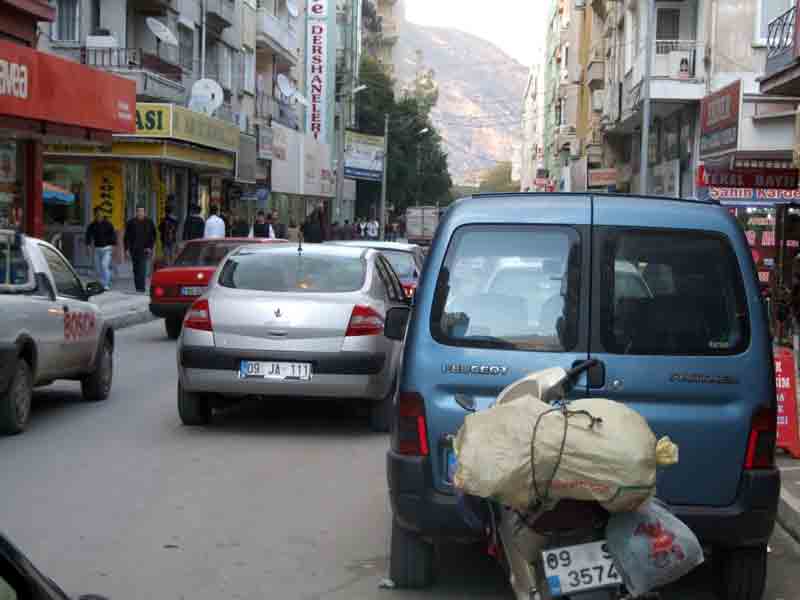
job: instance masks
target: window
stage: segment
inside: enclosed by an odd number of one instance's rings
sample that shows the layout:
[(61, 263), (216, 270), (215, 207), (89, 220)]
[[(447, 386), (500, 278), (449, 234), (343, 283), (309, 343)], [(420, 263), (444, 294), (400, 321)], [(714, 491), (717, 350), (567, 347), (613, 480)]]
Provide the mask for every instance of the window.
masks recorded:
[(23, 254), (22, 248), (18, 243), (16, 245), (14, 236), (0, 236), (0, 289), (10, 286), (12, 290), (17, 290), (22, 286), (29, 286), (32, 279), (28, 263)]
[(99, 35), (97, 33), (101, 26), (101, 4), (100, 0), (91, 0), (90, 6), (91, 12), (90, 16), (91, 20), (90, 30), (93, 35)]
[(85, 295), (85, 291), (81, 282), (73, 270), (61, 255), (47, 246), (41, 245), (40, 248), (45, 259), (52, 274), (56, 289), (57, 295), (80, 299), (84, 299)]
[(241, 242), (231, 243), (204, 243), (194, 242), (186, 245), (175, 261), (174, 266), (211, 266), (216, 267), (230, 252), (243, 245)]
[(80, 41), (79, 21), (80, 17), (79, 4), (79, 0), (56, 0), (56, 18), (54, 24), (54, 33), (53, 38), (59, 41), (65, 41), (76, 42)]
[(791, 8), (795, 0), (757, 0), (757, 37), (756, 42), (762, 44), (766, 44), (768, 35), (768, 29), (769, 23)]
[(233, 53), (231, 48), (221, 43), (218, 47), (219, 65), (220, 73), (219, 71), (220, 83), (222, 87), (229, 90), (232, 88), (233, 70)]
[(606, 351), (617, 354), (652, 355), (727, 355), (741, 352), (747, 347), (749, 336), (746, 299), (737, 260), (728, 242), (719, 235), (696, 231), (677, 231), (641, 230), (607, 227), (599, 229), (601, 244), (601, 280), (598, 289), (605, 290), (600, 299), (600, 337)]
[(178, 28), (179, 36), (179, 59), (181, 67), (188, 73), (192, 73), (194, 68), (194, 30), (181, 24)]
[(663, 40), (676, 40), (680, 39), (680, 17), (681, 13), (679, 9), (669, 9), (659, 8), (657, 11), (657, 16), (656, 39), (660, 41)]
[(246, 47), (242, 49), (243, 79), (243, 90), (251, 94), (255, 93), (256, 60), (255, 51)]
[(531, 351), (569, 351), (575, 348), (578, 336), (579, 292), (581, 277), (580, 239), (576, 230), (567, 227), (515, 226), (466, 226), (456, 231), (438, 278), (430, 324), (433, 337), (441, 343), (452, 345)]

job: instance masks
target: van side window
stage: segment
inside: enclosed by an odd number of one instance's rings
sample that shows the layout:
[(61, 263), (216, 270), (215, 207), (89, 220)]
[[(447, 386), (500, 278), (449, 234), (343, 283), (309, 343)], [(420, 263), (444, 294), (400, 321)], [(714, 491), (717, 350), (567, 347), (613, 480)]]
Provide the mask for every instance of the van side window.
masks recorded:
[(728, 355), (743, 352), (749, 343), (749, 326), (745, 292), (737, 260), (729, 242), (719, 235), (698, 231), (674, 230), (651, 230), (605, 227), (599, 228), (601, 239), (601, 330), (602, 342), (606, 351), (617, 354), (662, 355)]
[(571, 351), (577, 345), (581, 271), (581, 246), (578, 231), (567, 227), (522, 225), (494, 226), (462, 226), (453, 236), (438, 279), (431, 315), (431, 332), (435, 340), (449, 345), (547, 352)]

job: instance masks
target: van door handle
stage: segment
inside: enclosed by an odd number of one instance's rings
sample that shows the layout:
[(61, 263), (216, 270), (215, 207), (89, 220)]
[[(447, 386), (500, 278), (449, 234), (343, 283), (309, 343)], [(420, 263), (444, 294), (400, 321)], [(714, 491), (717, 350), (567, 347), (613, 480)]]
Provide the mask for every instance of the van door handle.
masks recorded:
[[(597, 363), (587, 371), (586, 376), (589, 389), (599, 389), (605, 387), (606, 377), (606, 371), (604, 363), (601, 361), (597, 361)], [(586, 361), (575, 361), (572, 366), (574, 367), (581, 364)]]

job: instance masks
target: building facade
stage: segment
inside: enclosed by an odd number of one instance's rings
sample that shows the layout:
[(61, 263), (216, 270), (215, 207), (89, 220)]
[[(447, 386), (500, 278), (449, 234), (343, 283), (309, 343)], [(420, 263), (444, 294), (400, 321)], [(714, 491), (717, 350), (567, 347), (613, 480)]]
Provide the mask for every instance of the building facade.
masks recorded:
[(405, 0), (369, 0), (370, 10), (374, 12), (375, 18), (375, 27), (365, 24), (363, 40), (364, 48), (370, 55), (383, 65), (388, 75), (392, 77), (396, 76), (396, 66), (398, 58), (396, 49), (406, 18)]
[(544, 134), (544, 71), (541, 65), (533, 65), (530, 69), (523, 101), (522, 120), (522, 129), (523, 133), (520, 154), (520, 191), (545, 191), (547, 175), (544, 171), (544, 150), (543, 146)]

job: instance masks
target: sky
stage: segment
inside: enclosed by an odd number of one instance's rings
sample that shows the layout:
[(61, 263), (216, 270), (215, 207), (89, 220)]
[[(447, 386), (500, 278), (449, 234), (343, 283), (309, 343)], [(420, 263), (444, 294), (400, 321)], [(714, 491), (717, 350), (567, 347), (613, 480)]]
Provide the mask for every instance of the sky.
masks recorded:
[(544, 46), (544, 36), (549, 0), (492, 0), (488, 2), (481, 0), (406, 0), (407, 20), (422, 25), (456, 28), (488, 40), (528, 67), (540, 61), (538, 49)]

